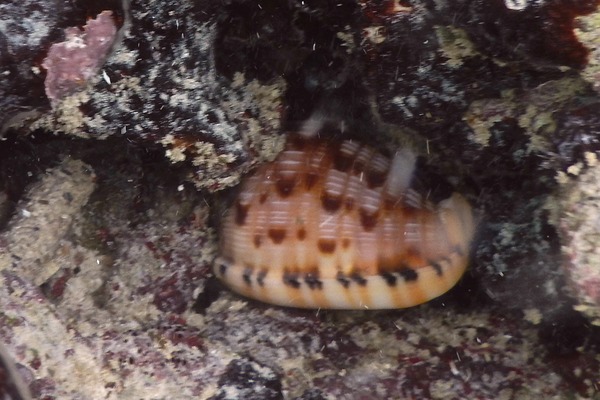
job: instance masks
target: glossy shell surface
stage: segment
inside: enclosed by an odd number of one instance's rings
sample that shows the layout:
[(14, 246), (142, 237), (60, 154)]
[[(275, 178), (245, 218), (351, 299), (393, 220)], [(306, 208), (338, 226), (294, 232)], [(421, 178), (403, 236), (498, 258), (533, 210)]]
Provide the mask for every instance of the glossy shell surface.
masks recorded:
[(262, 166), (245, 180), (235, 201), (224, 217), (221, 233), (220, 256), (215, 263), (215, 274), (233, 290), (245, 296), (273, 304), (303, 308), (370, 309), (404, 308), (420, 304), (441, 295), (455, 285), (467, 267), (469, 248), (474, 229), (472, 210), (467, 201), (456, 193), (436, 204), (429, 201), (411, 187), (415, 157), (410, 151), (400, 151), (391, 159), (355, 141), (339, 142), (293, 139), (274, 162)]

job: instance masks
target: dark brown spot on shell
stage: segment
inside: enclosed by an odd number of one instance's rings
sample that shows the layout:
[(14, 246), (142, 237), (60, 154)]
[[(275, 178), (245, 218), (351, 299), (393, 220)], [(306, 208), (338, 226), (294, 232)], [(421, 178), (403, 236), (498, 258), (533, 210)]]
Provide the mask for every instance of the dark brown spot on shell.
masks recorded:
[(352, 241), (348, 238), (343, 238), (342, 241), (342, 246), (345, 250), (346, 249), (350, 246), (351, 242)]
[(350, 281), (342, 272), (338, 272), (336, 276), (336, 280), (345, 288), (348, 288), (350, 284)]
[(397, 281), (397, 277), (393, 274), (389, 272), (382, 272), (381, 275), (388, 285), (388, 286), (392, 287), (395, 286)]
[(260, 248), (260, 247), (262, 243), (262, 237), (259, 235), (255, 235), (253, 239), (253, 241), (255, 248)]
[(320, 252), (327, 254), (330, 254), (334, 252), (336, 248), (336, 241), (331, 239), (319, 239), (317, 243), (318, 249), (319, 247)]
[(285, 229), (279, 228), (272, 228), (268, 230), (268, 235), (275, 244), (281, 244), (285, 238), (287, 233)]
[(318, 289), (320, 289), (319, 290), (323, 288), (323, 284), (321, 280), (319, 278), (318, 274), (314, 273), (309, 273), (305, 276), (304, 280), (308, 287), (313, 290)]
[(243, 273), (242, 276), (243, 280), (246, 284), (250, 286), (252, 282), (251, 281), (252, 269), (250, 268), (246, 268)]
[(249, 204), (243, 205), (238, 201), (236, 202), (235, 213), (235, 223), (240, 226), (245, 224), (245, 223), (250, 205)]
[(443, 274), (443, 270), (440, 264), (434, 261), (430, 261), (429, 264), (433, 267), (436, 272), (437, 276), (442, 276)]
[(325, 210), (330, 213), (333, 213), (337, 211), (341, 206), (342, 202), (342, 198), (339, 196), (333, 196), (325, 192), (322, 196), (321, 201), (322, 201), (322, 205)]
[(288, 272), (284, 272), (283, 278), (283, 282), (285, 285), (290, 286), (296, 289), (298, 289), (300, 286), (299, 278), (297, 274), (293, 274)]
[(342, 172), (348, 172), (351, 167), (353, 163), (353, 158), (350, 154), (342, 153), (341, 151), (337, 151), (333, 159), (333, 167), (337, 170), (338, 170)]
[(413, 269), (407, 266), (402, 266), (398, 271), (398, 272), (403, 278), (406, 282), (412, 282), (417, 280), (418, 278), (418, 273)]
[(257, 275), (257, 282), (259, 286), (264, 286), (264, 280), (267, 274), (267, 271), (265, 270), (261, 270)]
[(303, 228), (301, 228), (297, 230), (297, 236), (298, 240), (302, 241), (305, 240), (306, 236), (306, 230)]
[(377, 212), (373, 214), (361, 208), (359, 212), (360, 221), (362, 226), (365, 231), (369, 231), (373, 230), (373, 229), (377, 223), (378, 218), (378, 214)]
[(285, 198), (292, 194), (294, 188), (296, 183), (296, 178), (294, 177), (292, 178), (281, 178), (277, 180), (276, 185), (277, 190), (281, 197)]
[(318, 175), (315, 173), (309, 172), (311, 173), (307, 173), (305, 179), (306, 188), (307, 190), (311, 190), (318, 180)]
[(224, 276), (226, 273), (228, 266), (228, 264), (224, 262), (221, 262), (218, 269), (219, 269), (219, 274), (222, 276)]
[(266, 201), (268, 197), (268, 193), (266, 192), (264, 192), (260, 194), (259, 199), (260, 204), (264, 204)]
[(372, 189), (383, 185), (385, 181), (387, 176), (385, 172), (377, 171), (369, 171), (366, 175), (366, 179), (368, 187)]
[(350, 275), (350, 278), (359, 285), (362, 286), (366, 286), (367, 284), (367, 280), (358, 273), (355, 272)]

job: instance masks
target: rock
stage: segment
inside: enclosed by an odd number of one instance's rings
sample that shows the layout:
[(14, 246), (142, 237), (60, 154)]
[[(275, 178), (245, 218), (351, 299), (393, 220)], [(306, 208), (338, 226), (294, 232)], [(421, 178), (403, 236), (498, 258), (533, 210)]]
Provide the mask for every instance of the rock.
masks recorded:
[(80, 161), (74, 160), (65, 160), (62, 164), (48, 171), (41, 181), (31, 188), (27, 203), (21, 203), (17, 208), (17, 215), (9, 223), (8, 232), (0, 235), (1, 250), (0, 255), (0, 271), (5, 270), (16, 272), (21, 277), (40, 285), (60, 269), (60, 264), (54, 262), (61, 241), (69, 231), (74, 218), (79, 214), (94, 188), (94, 175), (90, 167)]
[(255, 399), (276, 400), (284, 398), (282, 392), (281, 382), (278, 376), (273, 371), (268, 368), (250, 360), (237, 359), (230, 362), (224, 374), (219, 382), (220, 386), (218, 393), (210, 397), (209, 400), (232, 400), (241, 398), (248, 399)]
[(600, 201), (597, 195), (600, 183), (600, 166), (597, 153), (587, 152), (586, 157), (586, 163), (579, 166), (573, 166), (570, 170), (574, 177), (563, 176), (560, 193), (554, 201), (549, 206), (553, 208), (562, 243), (563, 264), (573, 296), (578, 300), (575, 309), (583, 313), (596, 325), (600, 325), (600, 250), (597, 245), (600, 238)]
[(39, 1), (35, 0), (11, 0), (3, 2), (0, 6), (0, 77), (0, 138), (10, 126), (20, 126), (26, 121), (33, 119), (50, 105), (44, 94), (43, 76), (39, 63), (51, 41), (60, 35), (60, 25), (62, 21), (72, 14), (73, 10), (70, 3), (59, 2), (48, 0)]
[[(216, 34), (217, 7), (210, 1), (157, 2), (149, 1), (145, 3), (135, 2), (123, 10), (124, 20), (119, 36), (115, 37), (108, 15), (110, 11), (102, 12), (95, 23), (90, 21), (85, 34), (88, 41), (102, 29), (101, 36), (107, 40), (97, 52), (89, 45), (75, 52), (81, 59), (71, 77), (57, 81), (56, 52), (66, 46), (58, 44), (51, 48), (46, 60), (48, 67), (47, 90), (53, 102), (53, 110), (37, 120), (31, 127), (94, 139), (123, 136), (152, 147), (163, 146), (167, 157), (174, 163), (190, 167), (190, 178), (200, 189), (219, 190), (237, 183), (241, 174), (257, 162), (273, 157), (283, 144), (278, 132), (283, 81), (276, 79), (264, 84), (247, 80), (241, 73), (226, 79), (215, 72), (213, 40)], [(110, 57), (104, 62), (107, 47), (114, 37), (116, 41)], [(73, 89), (69, 80), (82, 85), (77, 93), (67, 96)], [(70, 28), (71, 42), (81, 39)], [(85, 76), (86, 86), (73, 77), (78, 75)], [(148, 6), (154, 10), (148, 13)]]

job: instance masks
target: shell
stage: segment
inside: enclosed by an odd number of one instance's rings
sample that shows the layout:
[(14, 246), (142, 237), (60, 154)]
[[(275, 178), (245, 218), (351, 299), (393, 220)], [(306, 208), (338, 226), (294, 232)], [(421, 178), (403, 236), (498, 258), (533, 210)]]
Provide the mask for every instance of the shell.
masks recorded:
[(215, 262), (215, 274), (233, 290), (245, 296), (277, 305), (306, 308), (359, 309), (384, 309), (409, 307), (423, 303), (444, 293), (455, 285), (467, 267), (469, 248), (475, 227), (471, 207), (463, 197), (456, 193), (437, 204), (431, 203), (410, 186), (416, 158), (409, 150), (400, 150), (391, 160), (369, 147), (350, 140), (339, 142), (297, 139), (288, 141), (287, 147), (274, 162), (261, 166), (243, 184), (236, 200), (225, 215), (222, 226), (220, 255)]

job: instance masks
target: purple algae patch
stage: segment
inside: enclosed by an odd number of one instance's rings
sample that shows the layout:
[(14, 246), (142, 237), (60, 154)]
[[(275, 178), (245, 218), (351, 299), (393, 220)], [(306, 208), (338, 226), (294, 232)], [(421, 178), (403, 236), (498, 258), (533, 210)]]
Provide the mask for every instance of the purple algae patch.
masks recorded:
[(75, 92), (97, 73), (99, 68), (104, 62), (116, 38), (117, 30), (112, 11), (103, 11), (94, 19), (89, 20), (83, 28), (73, 27), (65, 29), (65, 41), (53, 44), (50, 48), (47, 56), (41, 65), (47, 70), (45, 82), (45, 91), (48, 98), (54, 103)]

